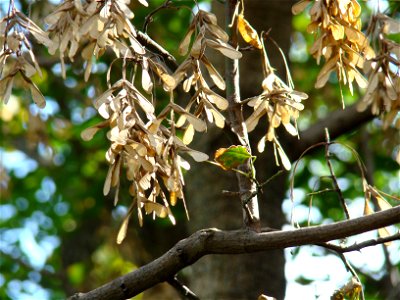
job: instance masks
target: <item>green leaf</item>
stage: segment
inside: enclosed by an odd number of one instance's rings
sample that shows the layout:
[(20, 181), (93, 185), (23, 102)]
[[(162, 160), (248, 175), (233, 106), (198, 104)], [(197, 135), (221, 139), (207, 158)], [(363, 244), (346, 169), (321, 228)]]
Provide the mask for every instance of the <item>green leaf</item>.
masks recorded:
[(215, 160), (218, 164), (220, 166), (225, 170), (230, 170), (237, 167), (242, 164), (246, 162), (249, 158), (252, 158), (252, 155), (247, 151), (246, 147), (242, 146), (231, 146), (228, 148), (222, 148), (218, 149), (215, 153)]

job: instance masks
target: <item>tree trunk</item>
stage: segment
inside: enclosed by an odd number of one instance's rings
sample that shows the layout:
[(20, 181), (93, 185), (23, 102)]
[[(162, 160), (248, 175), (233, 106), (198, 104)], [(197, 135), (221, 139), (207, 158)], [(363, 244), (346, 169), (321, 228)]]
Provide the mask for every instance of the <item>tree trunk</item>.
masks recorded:
[[(224, 256), (210, 256), (203, 258), (189, 269), (190, 288), (202, 299), (256, 299), (261, 294), (283, 299), (285, 294), (284, 257), (283, 250), (246, 255)], [(221, 190), (238, 191), (235, 173), (224, 171), (208, 164), (198, 164), (193, 171), (187, 173), (187, 194), (189, 210), (191, 214), (189, 225), (190, 232), (207, 227), (215, 227), (223, 229), (236, 229), (242, 227), (242, 213), (239, 197), (224, 196)], [(291, 7), (292, 1), (254, 1), (245, 1), (245, 16), (258, 31), (267, 31), (271, 28), (270, 36), (277, 42), (284, 52), (288, 53), (291, 31)], [(260, 204), (261, 224), (265, 227), (281, 228), (285, 220), (281, 207), (286, 188), (286, 176), (279, 176), (268, 185), (259, 199)], [(262, 73), (260, 57), (258, 51), (245, 52), (240, 64), (241, 95), (242, 99), (256, 95), (261, 92)], [(231, 146), (235, 141), (231, 135), (215, 130), (210, 130), (207, 134), (200, 137), (194, 147), (212, 156), (217, 148)], [(271, 151), (267, 151), (261, 156), (255, 153), (259, 157), (256, 162), (257, 177), (261, 182), (273, 175), (276, 171), (275, 162)], [(284, 70), (282, 59), (276, 48), (266, 41), (269, 56), (272, 64), (277, 70)], [(220, 25), (224, 24), (224, 9), (223, 5), (214, 0), (213, 7)], [(266, 131), (266, 127), (262, 127), (259, 132), (251, 133), (250, 140), (253, 147)]]

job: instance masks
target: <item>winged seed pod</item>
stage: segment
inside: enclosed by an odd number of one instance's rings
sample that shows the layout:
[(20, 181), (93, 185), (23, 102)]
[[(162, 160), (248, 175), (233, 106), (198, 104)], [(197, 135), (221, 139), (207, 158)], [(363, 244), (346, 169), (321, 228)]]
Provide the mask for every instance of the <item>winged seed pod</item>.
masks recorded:
[(361, 31), (361, 8), (359, 4), (356, 0), (339, 0), (335, 1), (323, 0), (303, 0), (296, 3), (292, 8), (293, 14), (299, 14), (311, 3), (313, 3), (310, 10), (311, 22), (308, 26), (307, 31), (314, 34), (316, 39), (310, 51), (319, 64), (322, 56), (326, 61), (318, 76), (315, 85), (316, 89), (324, 86), (328, 80), (331, 73), (336, 72), (339, 81), (348, 86), (352, 95), (353, 93), (353, 82), (356, 81), (359, 86), (363, 88), (367, 87), (367, 82), (360, 72), (363, 68), (365, 60), (373, 58), (376, 55), (369, 45), (369, 41)]
[[(105, 51), (108, 47), (112, 49), (118, 57), (127, 55), (126, 51), (132, 52), (130, 56), (146, 54), (144, 48), (136, 39), (136, 31), (130, 21), (135, 16), (128, 6), (131, 0), (98, 1), (66, 0), (60, 4), (52, 14), (44, 19), (49, 26), (48, 31), (53, 42), (56, 46), (49, 49), (50, 54), (54, 54), (57, 49), (59, 50), (63, 76), (66, 77), (64, 62), (66, 56), (73, 62), (79, 48), (85, 45), (81, 52), (82, 56), (86, 62), (85, 71), (85, 80), (88, 80), (91, 71), (93, 55), (98, 59)], [(142, 1), (142, 5), (146, 5), (147, 1)]]
[(369, 107), (374, 115), (381, 115), (384, 130), (388, 128), (394, 123), (395, 128), (400, 129), (400, 121), (394, 122), (400, 110), (400, 54), (400, 45), (389, 39), (388, 34), (396, 34), (400, 33), (400, 22), (382, 14), (377, 14), (371, 21), (370, 33), (378, 42), (378, 53), (376, 57), (364, 63), (364, 68), (369, 75), (368, 79), (369, 83), (364, 96), (357, 109), (361, 112)]
[(154, 108), (151, 102), (135, 88), (131, 82), (121, 79), (96, 99), (94, 104), (100, 115), (107, 120), (83, 131), (81, 135), (84, 140), (90, 140), (99, 129), (107, 127), (111, 130), (106, 134), (111, 143), (106, 153), (106, 158), (109, 164), (109, 168), (103, 189), (104, 196), (108, 194), (113, 187), (115, 191), (114, 205), (118, 204), (118, 194), (120, 183), (120, 178), (124, 172), (127, 179), (130, 183), (129, 192), (132, 198), (132, 205), (122, 224), (117, 237), (117, 242), (121, 243), (125, 237), (128, 223), (132, 212), (136, 207), (140, 225), (143, 225), (143, 214), (151, 214), (155, 217), (163, 218), (168, 217), (174, 225), (175, 219), (169, 206), (177, 204), (178, 199), (182, 200), (186, 209), (183, 190), (184, 182), (181, 168), (189, 169), (188, 163), (180, 156), (178, 152), (187, 153), (197, 161), (203, 161), (208, 159), (207, 155), (188, 148), (175, 136), (173, 132), (161, 124), (172, 109), (184, 114), (195, 125), (197, 130), (205, 130), (206, 126), (204, 122), (193, 116), (178, 106), (171, 104), (156, 117), (154, 113)]
[(42, 72), (34, 54), (32, 47), (27, 35), (30, 34), (40, 43), (48, 47), (51, 47), (51, 42), (46, 33), (39, 28), (36, 24), (15, 8), (10, 9), (10, 14), (0, 20), (0, 43), (1, 47), (0, 52), (0, 100), (7, 103), (11, 95), (15, 76), (20, 74), (24, 85), (30, 90), (33, 101), (41, 108), (45, 107), (46, 102), (44, 97), (34, 82), (30, 78), (37, 73), (42, 77)]
[(269, 61), (263, 42), (262, 41), (263, 51), (263, 64), (265, 77), (262, 83), (263, 92), (258, 96), (249, 101), (247, 104), (255, 109), (245, 122), (248, 131), (253, 131), (262, 117), (266, 115), (268, 122), (268, 129), (266, 135), (262, 137), (258, 144), (258, 151), (263, 152), (267, 141), (272, 142), (274, 147), (276, 162), (279, 166), (278, 155), (285, 169), (289, 170), (291, 166), (290, 162), (281, 146), (275, 133), (275, 129), (283, 125), (288, 133), (294, 136), (298, 135), (297, 125), (296, 121), (299, 115), (299, 111), (303, 110), (304, 106), (301, 101), (308, 98), (307, 94), (294, 90), (291, 78), (289, 73), (287, 75), (289, 79), (289, 85), (285, 84), (275, 73)]
[[(217, 127), (223, 128), (225, 124), (225, 117), (221, 114), (220, 110), (226, 110), (228, 106), (228, 101), (213, 91), (207, 82), (205, 75), (210, 79), (215, 86), (224, 91), (226, 85), (223, 78), (212, 64), (205, 54), (206, 48), (211, 48), (232, 59), (239, 59), (243, 55), (226, 42), (228, 42), (228, 36), (217, 24), (217, 19), (215, 15), (205, 11), (199, 10), (191, 23), (189, 28), (179, 47), (179, 52), (183, 55), (187, 54), (187, 57), (176, 70), (172, 76), (174, 80), (174, 84), (170, 89), (175, 89), (178, 84), (183, 83), (183, 90), (188, 93), (193, 86), (195, 92), (184, 109), (175, 105), (171, 107), (181, 116), (175, 126), (184, 129), (183, 142), (188, 145), (193, 139), (195, 131), (204, 131), (196, 127), (196, 122), (207, 120), (211, 123), (215, 123)], [(194, 40), (191, 46), (192, 35)]]

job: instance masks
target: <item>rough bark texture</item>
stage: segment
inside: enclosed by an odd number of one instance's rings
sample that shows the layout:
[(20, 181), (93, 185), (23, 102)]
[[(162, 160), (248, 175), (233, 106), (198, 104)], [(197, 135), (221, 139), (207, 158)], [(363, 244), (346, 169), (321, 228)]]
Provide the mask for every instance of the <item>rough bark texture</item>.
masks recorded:
[[(273, 250), (260, 253), (247, 254), (232, 256), (207, 256), (190, 268), (190, 287), (201, 299), (256, 299), (261, 293), (283, 299), (285, 292), (284, 261), (283, 250)], [(206, 165), (198, 165), (193, 172), (189, 172), (187, 178), (187, 192), (190, 212), (192, 217), (189, 225), (190, 233), (208, 226), (226, 229), (237, 229), (242, 226), (240, 201), (238, 197), (221, 197), (221, 190), (237, 191), (237, 183), (234, 173), (217, 170), (214, 166)], [(291, 7), (292, 1), (270, 1), (252, 0), (245, 2), (245, 16), (258, 31), (272, 29), (270, 34), (279, 44), (282, 49), (287, 53), (290, 45), (291, 25)], [(272, 183), (259, 198), (261, 225), (280, 229), (285, 220), (281, 208), (281, 203), (286, 189), (285, 184), (285, 177), (281, 176)], [(261, 62), (258, 51), (245, 52), (240, 62), (240, 86), (242, 99), (257, 95), (261, 90), (262, 75)], [(231, 135), (212, 131), (201, 137), (199, 142), (194, 147), (212, 155), (214, 151), (220, 147), (226, 147), (235, 143)], [(276, 170), (271, 154), (267, 153), (257, 159), (257, 177), (262, 180), (270, 177)], [(283, 62), (275, 47), (267, 44), (272, 64), (279, 70), (283, 70)], [(218, 17), (219, 24), (224, 25), (224, 5), (213, 0), (213, 8)], [(264, 133), (264, 129), (258, 133), (252, 134), (250, 141), (254, 145)], [(215, 199), (211, 204), (205, 199)], [(224, 62), (220, 62), (221, 70)]]

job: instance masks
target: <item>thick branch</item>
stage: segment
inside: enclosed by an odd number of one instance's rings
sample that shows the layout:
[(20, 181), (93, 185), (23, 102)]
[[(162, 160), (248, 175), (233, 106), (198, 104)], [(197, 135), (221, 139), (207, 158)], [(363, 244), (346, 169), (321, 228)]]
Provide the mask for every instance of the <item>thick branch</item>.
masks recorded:
[(300, 132), (300, 140), (292, 138), (286, 145), (284, 149), (290, 149), (292, 150), (287, 152), (291, 160), (296, 160), (309, 147), (317, 143), (325, 140), (325, 128), (328, 128), (330, 136), (332, 140), (343, 134), (350, 132), (354, 130), (361, 125), (373, 119), (374, 116), (369, 108), (363, 112), (358, 112), (356, 108), (357, 103), (344, 109), (345, 110), (340, 109), (331, 113), (325, 118), (311, 126), (307, 130)]
[(146, 265), (130, 273), (116, 279), (98, 288), (87, 293), (80, 293), (73, 296), (69, 300), (95, 299), (99, 300), (111, 299), (116, 300), (130, 298), (159, 283), (168, 280), (185, 267), (194, 263), (203, 256), (210, 254), (239, 254), (256, 252), (275, 249), (279, 249), (308, 244), (321, 244), (332, 240), (339, 239), (394, 224), (400, 223), (400, 205), (393, 208), (370, 215), (326, 225), (315, 226), (287, 231), (271, 231), (259, 233), (250, 230), (228, 231), (223, 231), (216, 229), (206, 229), (198, 231), (189, 237), (180, 241), (172, 248), (162, 256)]

